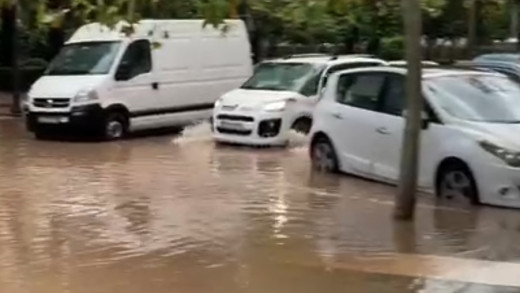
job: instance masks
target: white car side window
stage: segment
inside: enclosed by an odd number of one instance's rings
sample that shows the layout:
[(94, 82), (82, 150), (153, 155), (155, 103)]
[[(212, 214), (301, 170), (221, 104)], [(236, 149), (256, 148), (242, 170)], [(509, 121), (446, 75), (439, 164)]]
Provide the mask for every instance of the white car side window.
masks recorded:
[(377, 73), (365, 73), (361, 74), (354, 74), (341, 76), (338, 85), (338, 92), (337, 101), (343, 104), (359, 108), (370, 110), (376, 110), (378, 105), (381, 91), (384, 83), (385, 77), (383, 74)]

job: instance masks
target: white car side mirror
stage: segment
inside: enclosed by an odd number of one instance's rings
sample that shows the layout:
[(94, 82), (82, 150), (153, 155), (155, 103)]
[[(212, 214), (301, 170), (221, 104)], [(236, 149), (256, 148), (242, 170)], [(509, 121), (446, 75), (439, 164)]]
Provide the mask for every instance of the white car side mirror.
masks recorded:
[(326, 88), (325, 87), (321, 88), (321, 89), (318, 95), (318, 99), (321, 99), (324, 95), (326, 91)]

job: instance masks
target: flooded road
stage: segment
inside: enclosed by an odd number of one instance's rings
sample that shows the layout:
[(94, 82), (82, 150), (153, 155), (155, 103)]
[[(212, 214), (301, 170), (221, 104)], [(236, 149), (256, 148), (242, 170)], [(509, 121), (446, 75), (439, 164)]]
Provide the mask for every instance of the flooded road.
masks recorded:
[(296, 138), (289, 149), (256, 149), (216, 146), (212, 143), (206, 126), (195, 126), (176, 138), (173, 134), (143, 137), (112, 143), (34, 141), (18, 120), (0, 120), (0, 292), (19, 293), (84, 293), (259, 292), (520, 292), (520, 211), (488, 208), (467, 209), (451, 205), (438, 205), (429, 194), (421, 197), (415, 224), (396, 223), (391, 220), (393, 187), (345, 176), (321, 175), (310, 171), (306, 147)]

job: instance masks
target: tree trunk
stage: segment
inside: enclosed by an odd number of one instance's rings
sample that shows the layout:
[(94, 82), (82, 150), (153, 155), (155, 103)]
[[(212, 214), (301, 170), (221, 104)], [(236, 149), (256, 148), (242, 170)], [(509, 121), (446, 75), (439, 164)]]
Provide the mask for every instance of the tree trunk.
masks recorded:
[(13, 37), (13, 27), (15, 23), (15, 19), (14, 10), (12, 6), (4, 5), (1, 10), (1, 16), (0, 47), (0, 66), (11, 66), (13, 58), (13, 43), (12, 45)]
[(467, 42), (468, 58), (472, 58), (474, 56), (475, 52), (476, 39), (477, 25), (477, 0), (470, 0), (470, 2), (468, 10), (468, 31)]
[(511, 38), (515, 38), (517, 37), (519, 32), (518, 28), (519, 22), (519, 14), (518, 16), (519, 10), (519, 5), (518, 0), (510, 0), (510, 36)]
[(59, 52), (65, 41), (65, 34), (64, 29), (60, 27), (55, 27), (57, 28), (50, 28), (47, 38), (49, 47), (49, 51), (47, 55), (47, 59), (52, 60)]
[(403, 220), (409, 220), (413, 219), (415, 210), (416, 198), (418, 165), (420, 146), (422, 103), (421, 80), (421, 43), (420, 41), (422, 28), (421, 15), (420, 0), (402, 0), (403, 13), (405, 29), (405, 46), (407, 66), (408, 70), (406, 84), (406, 123), (403, 141), (403, 148), (401, 158), (400, 179), (396, 198), (394, 215), (396, 219)]
[(17, 23), (18, 13), (18, 5), (16, 2), (13, 6), (14, 22), (12, 34), (12, 69), (12, 79), (13, 95), (13, 99), (11, 107), (11, 113), (18, 116), (21, 112), (20, 101), (20, 79), (19, 56), (19, 28)]
[(128, 21), (133, 22), (133, 20), (135, 12), (135, 0), (128, 0), (128, 9), (127, 13)]
[(355, 53), (355, 47), (356, 45), (359, 41), (359, 30), (357, 26), (352, 26), (352, 27), (346, 34), (344, 40), (344, 49), (346, 54), (351, 54)]
[(517, 50), (520, 50), (520, 19), (520, 0), (511, 0), (512, 7), (511, 18), (512, 16), (511, 31), (511, 37), (516, 39)]
[(382, 39), (378, 36), (374, 36), (368, 41), (367, 49), (366, 49), (368, 54), (378, 55), (380, 50), (380, 39)]

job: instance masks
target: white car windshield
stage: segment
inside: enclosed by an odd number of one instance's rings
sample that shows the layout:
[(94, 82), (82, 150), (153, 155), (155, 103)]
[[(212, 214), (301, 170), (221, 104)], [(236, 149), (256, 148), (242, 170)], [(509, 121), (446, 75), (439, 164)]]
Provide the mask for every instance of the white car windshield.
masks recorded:
[(45, 75), (86, 75), (107, 74), (110, 70), (111, 67), (120, 48), (120, 42), (89, 42), (87, 43), (77, 43), (64, 46), (60, 52), (50, 65)]
[(255, 69), (255, 74), (240, 88), (245, 89), (268, 90), (300, 92), (306, 84), (310, 82), (318, 76), (322, 67), (313, 64), (305, 63), (289, 63), (282, 62), (280, 63), (268, 62), (258, 65)]
[(434, 100), (434, 103), (453, 116), (462, 119), (470, 121), (497, 123), (520, 123), (520, 84), (516, 83), (505, 77), (488, 75), (467, 75), (462, 75), (444, 76), (425, 80), (425, 89)]

